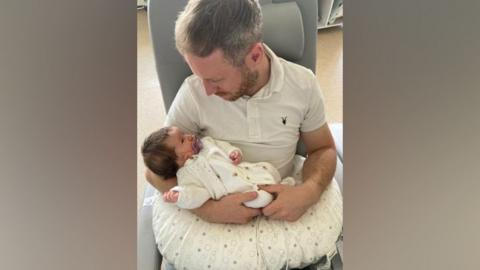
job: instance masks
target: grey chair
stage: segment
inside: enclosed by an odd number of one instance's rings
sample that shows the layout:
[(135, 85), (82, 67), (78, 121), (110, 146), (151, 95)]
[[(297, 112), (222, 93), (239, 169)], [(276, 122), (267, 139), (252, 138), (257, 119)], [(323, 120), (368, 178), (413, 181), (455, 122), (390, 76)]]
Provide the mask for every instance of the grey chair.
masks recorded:
[[(309, 68), (315, 73), (316, 61), (317, 17), (317, 0), (261, 0), (264, 23), (264, 42), (279, 56)], [(150, 30), (159, 80), (166, 110), (168, 110), (180, 86), (185, 78), (192, 73), (175, 48), (174, 39), (174, 24), (178, 13), (186, 4), (188, 0), (150, 0), (148, 6), (148, 14)], [(138, 216), (137, 270), (160, 270), (161, 256), (156, 246), (152, 228), (152, 205), (145, 203)], [(329, 124), (335, 140), (338, 154), (335, 178), (343, 191), (343, 150), (342, 145), (343, 127), (341, 123)], [(147, 183), (143, 199), (147, 201), (151, 199), (154, 194), (154, 188)], [(338, 255), (332, 261), (332, 268), (336, 270), (342, 269), (342, 261)], [(296, 152), (305, 155), (304, 149), (300, 143)]]

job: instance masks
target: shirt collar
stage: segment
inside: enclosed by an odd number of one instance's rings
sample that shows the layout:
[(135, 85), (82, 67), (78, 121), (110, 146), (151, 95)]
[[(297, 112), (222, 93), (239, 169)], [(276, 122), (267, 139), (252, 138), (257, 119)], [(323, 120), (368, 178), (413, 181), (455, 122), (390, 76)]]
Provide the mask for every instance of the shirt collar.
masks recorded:
[(283, 67), (280, 62), (280, 58), (265, 44), (263, 44), (267, 56), (270, 60), (270, 76), (268, 81), (266, 85), (261, 88), (256, 94), (251, 97), (257, 99), (262, 99), (270, 97), (273, 93), (278, 92), (281, 90), (284, 83), (284, 71)]

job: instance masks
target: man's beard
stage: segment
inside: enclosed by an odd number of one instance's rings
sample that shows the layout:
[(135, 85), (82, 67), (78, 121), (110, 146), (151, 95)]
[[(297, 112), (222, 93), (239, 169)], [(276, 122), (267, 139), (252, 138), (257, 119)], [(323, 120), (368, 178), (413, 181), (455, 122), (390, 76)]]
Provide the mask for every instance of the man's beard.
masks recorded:
[(242, 67), (241, 76), (241, 81), (239, 89), (235, 92), (231, 93), (231, 95), (229, 96), (223, 96), (221, 97), (229, 101), (234, 101), (241, 97), (250, 93), (252, 89), (256, 84), (258, 80), (259, 75), (259, 71), (252, 71), (250, 70), (246, 67)]

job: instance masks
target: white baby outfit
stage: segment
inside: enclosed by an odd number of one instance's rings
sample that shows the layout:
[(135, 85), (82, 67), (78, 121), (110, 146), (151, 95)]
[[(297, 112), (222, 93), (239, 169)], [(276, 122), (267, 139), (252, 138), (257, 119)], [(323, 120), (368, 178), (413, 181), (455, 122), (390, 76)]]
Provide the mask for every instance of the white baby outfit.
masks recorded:
[[(243, 162), (237, 165), (233, 164), (229, 156), (234, 150), (241, 151), (226, 142), (215, 140), (210, 137), (205, 137), (201, 139), (203, 146), (202, 150), (198, 154), (187, 160), (185, 164), (177, 173), (177, 178), (178, 186), (172, 188), (180, 194), (176, 205), (185, 209), (192, 209), (200, 207), (204, 202), (211, 198), (217, 200), (226, 195), (232, 193), (252, 191), (258, 191), (257, 185), (268, 184), (276, 184), (280, 183), (280, 173), (270, 164), (265, 162), (253, 163)], [(293, 178), (286, 178), (284, 182), (294, 185)], [(265, 206), (270, 200), (259, 207)]]

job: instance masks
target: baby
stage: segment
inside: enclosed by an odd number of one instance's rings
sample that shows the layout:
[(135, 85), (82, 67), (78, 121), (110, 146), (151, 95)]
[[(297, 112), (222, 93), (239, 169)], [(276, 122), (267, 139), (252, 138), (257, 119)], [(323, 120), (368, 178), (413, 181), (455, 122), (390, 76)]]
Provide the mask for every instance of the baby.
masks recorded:
[(274, 184), (280, 183), (294, 185), (294, 180), (291, 176), (281, 180), (280, 174), (270, 163), (264, 162), (254, 163), (242, 162), (242, 153), (239, 149), (226, 142), (207, 137), (201, 139), (192, 134), (185, 134), (176, 127), (164, 127), (147, 137), (141, 149), (145, 164), (151, 171), (165, 179), (177, 176), (178, 185), (164, 193), (163, 197), (166, 202), (175, 203), (179, 208), (192, 209), (199, 207), (210, 198), (217, 200), (226, 195), (232, 193), (240, 192), (257, 191), (258, 195), (256, 199), (244, 203), (247, 207), (260, 208), (269, 204), (273, 199), (272, 194), (258, 188), (257, 185)]

